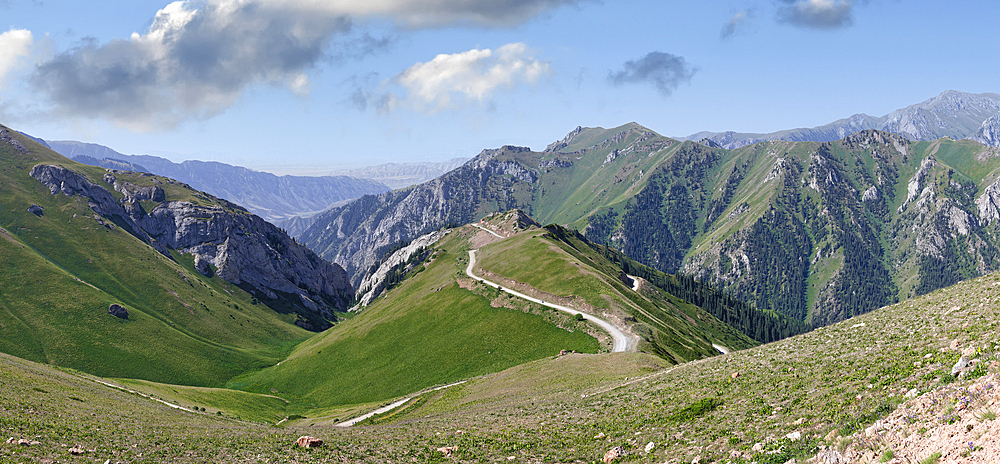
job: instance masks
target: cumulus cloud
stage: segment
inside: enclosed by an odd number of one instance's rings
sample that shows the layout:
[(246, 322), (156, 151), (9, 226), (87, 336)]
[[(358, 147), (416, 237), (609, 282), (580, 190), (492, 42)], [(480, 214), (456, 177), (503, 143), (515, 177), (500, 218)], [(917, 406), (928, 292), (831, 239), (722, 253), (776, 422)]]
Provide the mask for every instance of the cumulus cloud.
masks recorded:
[(616, 86), (640, 83), (653, 83), (661, 95), (667, 98), (682, 82), (689, 82), (696, 73), (696, 69), (689, 65), (683, 57), (661, 52), (655, 51), (638, 60), (629, 61), (624, 64), (622, 70), (617, 72), (609, 72), (608, 81)]
[(736, 13), (724, 26), (720, 34), (720, 39), (728, 39), (745, 27), (746, 23), (752, 18), (754, 14), (753, 10), (748, 9)]
[(392, 96), (384, 101), (386, 109), (393, 109), (402, 105), (409, 106), (416, 110), (433, 112), (458, 107), (469, 102), (484, 103), (496, 90), (510, 88), (519, 83), (533, 84), (550, 72), (550, 65), (533, 57), (531, 51), (522, 43), (511, 43), (495, 49), (476, 49), (454, 54), (440, 54), (430, 61), (416, 64), (394, 77), (390, 82), (402, 86), (406, 91), (403, 97)]
[(835, 29), (850, 26), (853, 21), (853, 6), (851, 0), (781, 0), (783, 4), (779, 7), (778, 16), (779, 20), (796, 26), (819, 29)]
[(11, 72), (20, 67), (25, 63), (25, 59), (30, 56), (34, 40), (33, 35), (29, 30), (19, 29), (11, 29), (11, 30), (0, 34), (0, 90), (4, 87), (7, 77)]
[[(173, 2), (157, 12), (148, 31), (101, 44), (89, 39), (37, 66), (30, 84), (50, 99), (55, 115), (86, 118), (103, 118), (137, 130), (168, 129), (185, 120), (209, 118), (226, 110), (250, 87), (260, 85), (284, 86), (297, 95), (308, 95), (311, 75), (319, 63), (366, 56), (388, 47), (392, 38), (375, 38), (358, 31), (357, 20), (372, 17), (386, 18), (411, 28), (464, 24), (490, 27), (516, 24), (562, 4), (573, 4), (579, 0), (503, 0), (483, 2), (464, 0), (190, 0)], [(420, 87), (420, 76), (416, 76), (406, 84)]]
[(118, 39), (102, 45), (90, 40), (36, 67), (31, 85), (50, 96), (56, 113), (63, 116), (101, 117), (138, 130), (170, 128), (186, 118), (206, 118), (220, 113), (235, 102), (247, 86), (261, 83), (283, 85), (300, 94), (308, 89), (307, 72), (323, 57), (332, 37), (347, 34), (353, 25), (348, 17), (304, 13), (257, 2), (225, 1), (203, 4), (198, 10), (190, 2), (173, 2), (157, 13), (147, 34), (133, 33), (129, 39)]

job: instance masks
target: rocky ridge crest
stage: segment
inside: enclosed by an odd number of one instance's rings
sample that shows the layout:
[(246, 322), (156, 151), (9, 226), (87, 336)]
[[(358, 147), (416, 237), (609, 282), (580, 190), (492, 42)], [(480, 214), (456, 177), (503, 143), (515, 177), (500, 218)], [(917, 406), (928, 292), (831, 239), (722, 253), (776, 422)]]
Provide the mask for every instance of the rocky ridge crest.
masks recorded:
[[(204, 206), (187, 201), (167, 201), (163, 190), (156, 186), (141, 186), (119, 180), (115, 171), (108, 171), (103, 180), (124, 196), (120, 201), (105, 188), (64, 167), (52, 165), (36, 165), (30, 172), (31, 176), (47, 186), (52, 194), (79, 195), (87, 199), (92, 210), (111, 221), (123, 226), (132, 234), (169, 257), (169, 249), (194, 256), (196, 268), (205, 275), (213, 273), (264, 298), (275, 300), (286, 299), (292, 304), (324, 318), (332, 318), (332, 310), (347, 308), (353, 299), (353, 290), (348, 281), (346, 272), (338, 265), (327, 262), (274, 226), (234, 204), (218, 199), (214, 205)], [(147, 213), (142, 205), (142, 201), (160, 202)]]

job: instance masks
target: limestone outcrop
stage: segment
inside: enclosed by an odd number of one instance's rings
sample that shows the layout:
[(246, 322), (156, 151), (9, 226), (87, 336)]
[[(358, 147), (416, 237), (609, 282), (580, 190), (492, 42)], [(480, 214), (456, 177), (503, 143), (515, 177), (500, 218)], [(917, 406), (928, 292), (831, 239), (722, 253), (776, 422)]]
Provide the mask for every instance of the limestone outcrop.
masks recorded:
[[(36, 165), (29, 174), (47, 186), (52, 194), (79, 195), (87, 199), (92, 210), (104, 218), (125, 228), (136, 237), (168, 256), (170, 250), (193, 255), (197, 270), (206, 275), (214, 274), (263, 298), (274, 300), (284, 299), (292, 304), (324, 318), (331, 318), (333, 309), (346, 309), (353, 301), (354, 293), (344, 269), (323, 259), (270, 223), (240, 207), (224, 200), (212, 198), (209, 205), (196, 204), (189, 201), (169, 201), (162, 188), (155, 186), (141, 186), (119, 180), (116, 171), (108, 171), (103, 180), (124, 197), (119, 200), (107, 189), (66, 168), (52, 165)], [(149, 212), (145, 211), (142, 201), (158, 203)]]

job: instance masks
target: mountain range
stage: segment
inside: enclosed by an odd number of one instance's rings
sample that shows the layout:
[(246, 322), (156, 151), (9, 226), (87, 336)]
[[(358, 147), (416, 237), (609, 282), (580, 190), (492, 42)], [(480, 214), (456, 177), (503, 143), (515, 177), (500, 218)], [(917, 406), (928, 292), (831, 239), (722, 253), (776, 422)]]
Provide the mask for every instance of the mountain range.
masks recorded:
[(786, 130), (770, 133), (739, 133), (731, 131), (719, 132), (700, 132), (678, 139), (698, 141), (728, 149), (740, 148), (757, 142), (778, 140), (827, 142), (841, 139), (859, 131), (873, 129), (894, 133), (911, 140), (928, 141), (944, 137), (955, 139), (972, 139), (988, 145), (1000, 146), (1000, 139), (997, 135), (1000, 116), (1000, 95), (993, 93), (973, 94), (949, 90), (923, 102), (899, 109), (880, 117), (858, 114), (817, 127)]
[(52, 149), (69, 158), (82, 163), (114, 169), (153, 173), (186, 183), (197, 189), (238, 204), (271, 222), (281, 226), (286, 222), (295, 227), (295, 217), (309, 217), (336, 204), (354, 199), (366, 194), (375, 194), (389, 191), (388, 187), (376, 181), (346, 176), (280, 176), (223, 163), (192, 160), (176, 163), (164, 158), (146, 155), (124, 155), (102, 145), (70, 141), (45, 141)]
[[(871, 127), (829, 141), (762, 141), (730, 150), (706, 138), (684, 141), (664, 137), (634, 122), (611, 129), (579, 127), (541, 151), (511, 145), (487, 151), (429, 182), (357, 199), (320, 213), (298, 241), (245, 208), (127, 160), (102, 156), (104, 168), (77, 163), (49, 149), (48, 144), (0, 126), (0, 423), (7, 441), (0, 445), (0, 461), (62, 461), (70, 455), (111, 461), (570, 462), (585, 461), (716, 462), (936, 462), (936, 458), (989, 460), (995, 451), (998, 354), (995, 273), (1000, 252), (1000, 148), (982, 143), (996, 137), (994, 114), (967, 140), (944, 137), (921, 141)], [(930, 125), (956, 127), (960, 118), (953, 115)]]
[(356, 285), (388, 249), (446, 225), (467, 223), (492, 212), (518, 208), (542, 222), (569, 225), (597, 243), (608, 243), (640, 262), (667, 273), (683, 272), (723, 288), (760, 308), (773, 309), (794, 319), (822, 325), (997, 269), (998, 244), (994, 233), (1000, 163), (997, 149), (972, 141), (913, 142), (894, 134), (869, 129), (834, 142), (763, 142), (731, 150), (668, 139), (634, 123), (613, 129), (578, 128), (542, 152), (510, 146), (484, 151), (465, 165), (428, 183), (362, 199), (320, 214), (300, 239), (319, 254), (344, 266)]
[(336, 171), (332, 174), (348, 176), (376, 181), (388, 186), (394, 190), (426, 182), (454, 169), (467, 162), (469, 158), (457, 157), (441, 162), (393, 163), (389, 163), (348, 170)]

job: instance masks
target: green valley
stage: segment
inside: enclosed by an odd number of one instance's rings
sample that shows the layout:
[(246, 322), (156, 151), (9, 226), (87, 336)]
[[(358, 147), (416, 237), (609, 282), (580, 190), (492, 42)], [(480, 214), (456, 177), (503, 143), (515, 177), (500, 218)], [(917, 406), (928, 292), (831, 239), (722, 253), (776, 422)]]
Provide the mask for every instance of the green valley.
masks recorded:
[[(3, 458), (17, 462), (69, 456), (61, 444), (81, 446), (87, 457), (122, 461), (181, 462), (339, 461), (397, 462), (401, 460), (475, 462), (490, 461), (598, 461), (612, 449), (620, 448), (623, 462), (703, 461), (766, 462), (810, 459), (820, 453), (848, 460), (877, 459), (897, 438), (871, 439), (865, 430), (898, 408), (963, 392), (969, 405), (959, 412), (951, 402), (901, 422), (911, 436), (930, 437), (950, 420), (941, 414), (950, 403), (956, 418), (980, 416), (969, 423), (981, 431), (993, 426), (985, 391), (964, 389), (980, 376), (995, 380), (997, 369), (998, 276), (992, 274), (781, 341), (675, 366), (643, 353), (577, 354), (547, 357), (419, 397), (413, 406), (374, 425), (349, 428), (332, 427), (314, 419), (294, 419), (274, 428), (233, 419), (228, 411), (220, 417), (210, 405), (205, 412), (189, 413), (91, 382), (86, 377), (0, 354), (0, 386), (4, 392), (0, 420), (4, 434), (37, 440), (37, 446), (0, 446)], [(948, 372), (966, 351), (975, 369), (957, 379)], [(292, 445), (299, 435), (317, 436), (327, 444), (308, 451)], [(896, 448), (895, 454), (919, 462), (930, 454), (914, 454), (907, 448)], [(206, 406), (189, 393), (178, 401), (184, 406)], [(159, 387), (157, 396), (169, 394), (170, 387)]]

